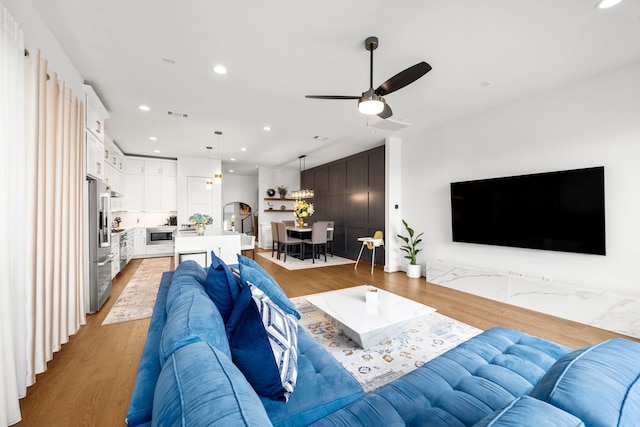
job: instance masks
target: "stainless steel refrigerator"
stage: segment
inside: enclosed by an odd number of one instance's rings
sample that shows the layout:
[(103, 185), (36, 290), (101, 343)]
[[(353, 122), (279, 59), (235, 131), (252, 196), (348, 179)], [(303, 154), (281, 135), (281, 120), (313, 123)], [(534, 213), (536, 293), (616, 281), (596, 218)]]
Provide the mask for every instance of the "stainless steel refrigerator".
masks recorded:
[(103, 182), (94, 180), (88, 180), (88, 233), (89, 275), (89, 287), (87, 295), (88, 301), (87, 307), (89, 313), (97, 312), (103, 305), (110, 295), (112, 286), (111, 277), (111, 264), (113, 255), (111, 253), (111, 225), (110, 220), (111, 200), (111, 193)]

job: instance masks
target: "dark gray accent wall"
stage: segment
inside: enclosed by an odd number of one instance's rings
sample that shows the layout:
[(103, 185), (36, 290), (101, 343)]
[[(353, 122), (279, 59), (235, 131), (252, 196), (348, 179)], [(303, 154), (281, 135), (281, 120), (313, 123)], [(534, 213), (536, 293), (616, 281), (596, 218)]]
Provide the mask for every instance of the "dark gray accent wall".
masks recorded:
[[(302, 188), (314, 189), (315, 197), (309, 201), (313, 203), (315, 212), (311, 221), (331, 220), (335, 222), (333, 248), (334, 254), (354, 259), (357, 258), (361, 245), (356, 238), (366, 236), (373, 236), (376, 230), (385, 231), (385, 147), (381, 146), (364, 152), (301, 172)], [(376, 264), (384, 266), (384, 249), (379, 247), (376, 251)], [(365, 250), (362, 259), (370, 263), (371, 251)]]

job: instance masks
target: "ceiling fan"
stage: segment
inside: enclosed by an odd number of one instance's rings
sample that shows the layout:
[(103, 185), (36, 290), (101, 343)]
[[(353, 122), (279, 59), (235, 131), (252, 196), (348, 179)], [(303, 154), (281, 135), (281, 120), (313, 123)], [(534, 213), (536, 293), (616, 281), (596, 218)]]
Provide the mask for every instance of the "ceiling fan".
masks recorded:
[(371, 115), (375, 114), (384, 119), (386, 119), (392, 116), (392, 111), (383, 97), (412, 83), (424, 75), (432, 69), (430, 65), (424, 61), (406, 69), (395, 75), (380, 85), (377, 89), (373, 90), (373, 52), (378, 46), (378, 38), (374, 36), (365, 39), (365, 47), (370, 53), (370, 88), (359, 96), (307, 95), (304, 97), (315, 99), (331, 99), (335, 100), (358, 99), (358, 108), (361, 113)]

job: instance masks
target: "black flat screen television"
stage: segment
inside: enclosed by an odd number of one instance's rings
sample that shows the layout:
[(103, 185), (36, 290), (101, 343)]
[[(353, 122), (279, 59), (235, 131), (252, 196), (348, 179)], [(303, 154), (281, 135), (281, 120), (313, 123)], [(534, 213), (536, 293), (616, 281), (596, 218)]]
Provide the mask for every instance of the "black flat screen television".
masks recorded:
[(606, 254), (605, 229), (604, 167), (591, 168), (451, 183), (451, 205), (453, 242), (461, 242), (578, 253), (602, 255)]

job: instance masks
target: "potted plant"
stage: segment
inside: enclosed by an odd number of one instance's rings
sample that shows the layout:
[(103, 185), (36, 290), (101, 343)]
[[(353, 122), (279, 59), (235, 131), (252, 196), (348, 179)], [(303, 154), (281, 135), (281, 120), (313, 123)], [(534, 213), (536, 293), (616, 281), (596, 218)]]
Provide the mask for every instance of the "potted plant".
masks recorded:
[(280, 196), (281, 199), (287, 198), (286, 197), (288, 191), (288, 187), (282, 185), (278, 187), (278, 192)]
[(416, 257), (421, 250), (418, 246), (422, 241), (421, 237), (424, 233), (416, 235), (413, 229), (408, 226), (407, 222), (403, 218), (402, 222), (409, 236), (405, 236), (398, 234), (397, 237), (401, 239), (405, 244), (400, 249), (408, 255), (403, 256), (410, 261), (406, 271), (407, 276), (411, 278), (417, 278), (421, 277), (421, 265), (417, 264)]

